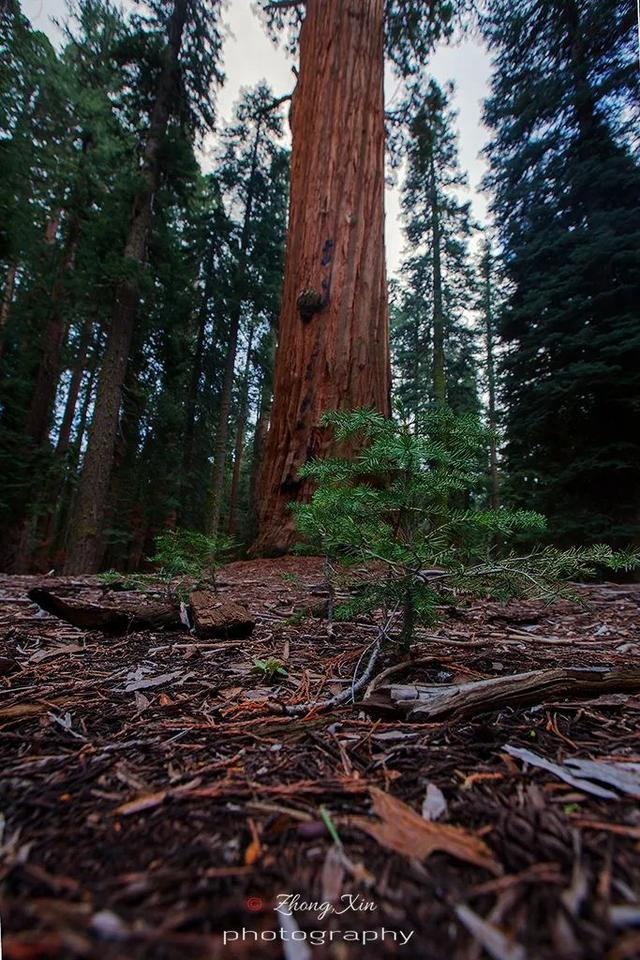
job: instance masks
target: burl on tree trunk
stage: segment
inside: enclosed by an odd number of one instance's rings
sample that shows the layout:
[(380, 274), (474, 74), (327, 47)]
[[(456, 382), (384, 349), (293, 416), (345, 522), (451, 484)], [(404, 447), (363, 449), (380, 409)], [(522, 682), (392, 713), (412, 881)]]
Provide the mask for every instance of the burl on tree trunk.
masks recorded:
[(292, 105), (292, 158), (290, 212), (282, 306), (280, 313), (271, 422), (258, 484), (258, 535), (255, 552), (278, 553), (290, 548), (296, 535), (288, 503), (309, 499), (309, 483), (298, 480), (297, 469), (311, 457), (327, 455), (331, 448), (331, 435), (318, 426), (324, 410), (369, 407), (390, 414), (390, 373), (388, 339), (388, 310), (384, 242), (384, 199), (383, 0), (308, 0), (300, 40), (300, 75)]

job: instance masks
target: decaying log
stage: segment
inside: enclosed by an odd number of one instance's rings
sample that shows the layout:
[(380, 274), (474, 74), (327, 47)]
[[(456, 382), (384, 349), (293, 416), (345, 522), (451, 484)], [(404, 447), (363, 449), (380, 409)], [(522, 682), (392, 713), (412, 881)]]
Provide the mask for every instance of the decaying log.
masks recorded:
[[(117, 593), (102, 597), (62, 596), (46, 588), (38, 587), (29, 591), (28, 598), (42, 609), (66, 622), (82, 629), (96, 629), (115, 634), (146, 629), (184, 629), (186, 623), (181, 618), (179, 606), (169, 600), (135, 593)], [(237, 638), (249, 635), (255, 626), (255, 621), (244, 606), (220, 597), (212, 591), (201, 590), (190, 593), (191, 614), (196, 632), (203, 637)]]
[(222, 598), (211, 591), (205, 590), (191, 592), (190, 599), (190, 607), (196, 631), (201, 637), (213, 637), (234, 638), (248, 636), (254, 629), (255, 621), (244, 606), (233, 601)]
[(532, 671), (513, 675), (457, 684), (430, 685), (422, 684), (381, 686), (362, 703), (365, 708), (393, 707), (402, 712), (412, 721), (433, 722), (451, 718), (459, 719), (507, 707), (524, 706), (542, 703), (564, 696), (594, 697), (606, 692), (630, 692), (640, 690), (640, 670), (613, 671), (606, 667), (585, 668), (578, 667)]
[(147, 599), (139, 595), (127, 595), (119, 594), (117, 599), (106, 599), (98, 601), (80, 598), (62, 598), (43, 588), (34, 588), (28, 592), (28, 597), (42, 609), (75, 626), (85, 629), (97, 629), (113, 633), (123, 633), (127, 631), (168, 627), (181, 628), (180, 612), (177, 606), (165, 601)]

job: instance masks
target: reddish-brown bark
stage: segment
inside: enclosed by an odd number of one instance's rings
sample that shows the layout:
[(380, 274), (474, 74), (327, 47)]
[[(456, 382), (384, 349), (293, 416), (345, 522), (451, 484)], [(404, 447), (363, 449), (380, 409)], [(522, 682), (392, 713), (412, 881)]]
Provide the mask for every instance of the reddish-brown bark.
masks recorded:
[(390, 373), (388, 343), (388, 312), (384, 244), (384, 201), (383, 0), (308, 0), (300, 41), (300, 77), (293, 100), (291, 121), (293, 139), (290, 214), (282, 306), (280, 315), (271, 424), (258, 486), (258, 538), (254, 549), (264, 553), (286, 551), (296, 536), (287, 503), (308, 499), (308, 484), (297, 479), (297, 469), (311, 456), (328, 454), (332, 438), (317, 425), (324, 410), (372, 407), (389, 414)]

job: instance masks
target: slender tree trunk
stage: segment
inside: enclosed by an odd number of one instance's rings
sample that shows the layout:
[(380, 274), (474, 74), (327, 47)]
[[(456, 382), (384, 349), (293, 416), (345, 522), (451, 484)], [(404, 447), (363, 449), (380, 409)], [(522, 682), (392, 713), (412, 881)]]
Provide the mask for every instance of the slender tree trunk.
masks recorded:
[(250, 530), (252, 539), (255, 535), (257, 522), (256, 508), (257, 504), (256, 493), (260, 466), (262, 462), (268, 431), (272, 400), (273, 380), (273, 372), (276, 346), (275, 335), (275, 327), (271, 326), (269, 337), (269, 353), (263, 364), (259, 400), (252, 449), (252, 459), (250, 479), (250, 494), (249, 498), (251, 506)]
[(255, 190), (255, 182), (261, 133), (261, 118), (257, 122), (251, 160), (239, 254), (234, 286), (235, 290), (235, 300), (232, 310), (217, 426), (212, 477), (211, 509), (209, 527), (210, 534), (214, 536), (218, 533), (223, 495), (229, 420), (234, 374), (242, 306), (242, 286), (247, 263), (248, 245), (251, 233), (251, 221)]
[(253, 325), (249, 332), (245, 365), (241, 383), (236, 430), (233, 470), (229, 506), (228, 529), (229, 535), (235, 535), (237, 506), (241, 469), (244, 447), (244, 441), (248, 408), (249, 388), (249, 377), (252, 359), (251, 355), (253, 342), (254, 330)]
[(58, 498), (52, 543), (53, 556), (65, 548), (65, 534), (68, 529), (68, 517), (73, 508), (74, 498), (73, 482), (80, 458), (94, 393), (94, 389), (98, 366), (97, 344), (95, 349), (89, 356), (87, 363), (88, 374), (82, 395), (76, 434), (68, 449), (68, 461), (62, 490)]
[(75, 215), (71, 220), (62, 263), (55, 278), (51, 294), (50, 311), (44, 335), (43, 347), (25, 427), (25, 432), (35, 446), (40, 446), (47, 441), (50, 428), (61, 364), (61, 353), (69, 323), (64, 315), (64, 309), (66, 297), (66, 278), (73, 266), (79, 233), (79, 220)]
[(77, 463), (81, 453), (89, 417), (89, 412), (94, 394), (94, 389), (98, 365), (98, 360), (96, 355), (90, 368), (79, 416), (77, 431), (73, 445), (73, 456)]
[[(20, 548), (16, 561), (16, 569), (26, 570), (30, 564), (35, 570), (45, 570), (55, 565), (55, 552), (59, 537), (59, 518), (63, 509), (66, 514), (67, 491), (73, 466), (62, 462), (68, 449), (71, 430), (75, 415), (82, 377), (85, 369), (93, 324), (88, 317), (84, 322), (81, 331), (77, 354), (74, 363), (61, 428), (56, 447), (60, 473), (53, 473), (48, 484), (49, 492), (44, 505), (42, 515), (37, 518), (37, 525), (29, 537), (27, 529), (30, 525), (24, 522), (20, 542)], [(28, 547), (31, 542), (36, 546), (37, 552), (33, 558)]]
[(46, 223), (45, 228), (45, 243), (50, 246), (56, 242), (56, 238), (59, 227), (62, 214), (62, 209), (56, 209)]
[(318, 425), (324, 410), (369, 407), (390, 414), (390, 378), (387, 293), (384, 242), (384, 143), (383, 52), (384, 0), (308, 0), (300, 40), (300, 74), (292, 105), (292, 160), (290, 210), (282, 306), (279, 322), (272, 417), (258, 487), (258, 536), (254, 549), (259, 552), (283, 552), (295, 541), (295, 526), (288, 507), (290, 500), (306, 501), (311, 494), (310, 484), (297, 478), (297, 469), (312, 456), (328, 454), (333, 448), (332, 435)]
[(446, 387), (444, 341), (444, 317), (442, 284), (440, 219), (434, 159), (432, 155), (430, 163), (431, 215), (433, 270), (433, 394), (436, 404), (443, 406), (446, 402)]
[(198, 404), (198, 398), (203, 366), (205, 334), (208, 317), (207, 311), (208, 303), (208, 292), (209, 281), (207, 277), (198, 316), (198, 327), (196, 345), (192, 364), (186, 403), (182, 470), (183, 500), (192, 478), (196, 423)]
[(491, 509), (497, 510), (500, 505), (500, 496), (496, 438), (497, 421), (496, 412), (496, 388), (493, 310), (492, 268), (491, 247), (487, 240), (483, 262), (483, 293), (485, 324), (486, 358), (488, 401), (488, 425), (491, 432), (489, 455), (490, 501)]
[(416, 319), (413, 324), (413, 353), (412, 364), (413, 368), (412, 372), (414, 381), (412, 402), (414, 422), (414, 434), (418, 436), (419, 428), (420, 400), (421, 393), (420, 376), (420, 328), (419, 323)]
[(56, 446), (56, 452), (60, 457), (68, 450), (72, 427), (75, 416), (82, 379), (86, 364), (93, 326), (93, 322), (88, 316), (82, 325), (77, 352), (73, 365), (64, 411)]
[(212, 474), (212, 484), (211, 507), (209, 521), (209, 532), (211, 536), (215, 536), (219, 529), (224, 487), (224, 480), (229, 419), (240, 322), (240, 305), (232, 312), (220, 400), (218, 420), (214, 450), (214, 460)]
[[(65, 312), (68, 278), (74, 269), (81, 229), (81, 216), (90, 204), (85, 169), (87, 155), (92, 142), (92, 135), (87, 133), (83, 137), (77, 176), (70, 208), (68, 227), (61, 262), (57, 267), (51, 294), (49, 314), (46, 323), (42, 350), (26, 424), (26, 434), (37, 447), (45, 443), (49, 433), (61, 369), (61, 355), (70, 324)], [(62, 212), (60, 210), (51, 220), (47, 228), (47, 242), (54, 244)]]
[(0, 310), (0, 359), (4, 351), (5, 333), (12, 306), (18, 267), (16, 259), (9, 264), (7, 271)]
[(130, 277), (119, 284), (115, 292), (115, 304), (97, 391), (95, 409), (84, 465), (72, 518), (65, 573), (94, 573), (100, 565), (103, 529), (111, 477), (121, 398), (139, 298), (139, 283), (136, 275), (146, 260), (147, 240), (152, 219), (153, 199), (160, 183), (160, 149), (166, 131), (176, 79), (177, 64), (189, 0), (176, 0), (168, 26), (168, 40), (164, 53), (164, 62), (159, 76), (145, 149), (142, 171), (142, 184), (135, 197), (124, 258), (130, 269)]

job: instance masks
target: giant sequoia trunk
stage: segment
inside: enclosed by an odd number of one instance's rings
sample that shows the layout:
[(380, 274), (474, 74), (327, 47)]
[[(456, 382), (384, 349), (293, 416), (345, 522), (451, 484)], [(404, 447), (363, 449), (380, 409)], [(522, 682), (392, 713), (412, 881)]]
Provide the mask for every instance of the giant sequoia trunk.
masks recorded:
[(129, 276), (119, 284), (115, 294), (115, 304), (97, 389), (95, 408), (85, 460), (72, 518), (65, 572), (71, 574), (95, 572), (99, 566), (102, 547), (102, 536), (113, 463), (121, 400), (139, 297), (138, 272), (145, 261), (148, 236), (152, 219), (153, 198), (160, 182), (160, 152), (168, 121), (176, 82), (177, 63), (187, 11), (187, 0), (176, 0), (168, 26), (168, 40), (158, 81), (145, 148), (140, 188), (135, 196), (124, 257), (130, 269)]
[(388, 415), (390, 384), (387, 295), (384, 248), (384, 195), (383, 0), (308, 0), (300, 40), (300, 77), (293, 100), (291, 121), (293, 142), (290, 211), (282, 306), (280, 314), (271, 423), (258, 485), (258, 552), (284, 552), (296, 536), (287, 503), (309, 499), (309, 485), (298, 478), (297, 470), (310, 457), (330, 453), (332, 437), (318, 425), (324, 410), (372, 407)]

